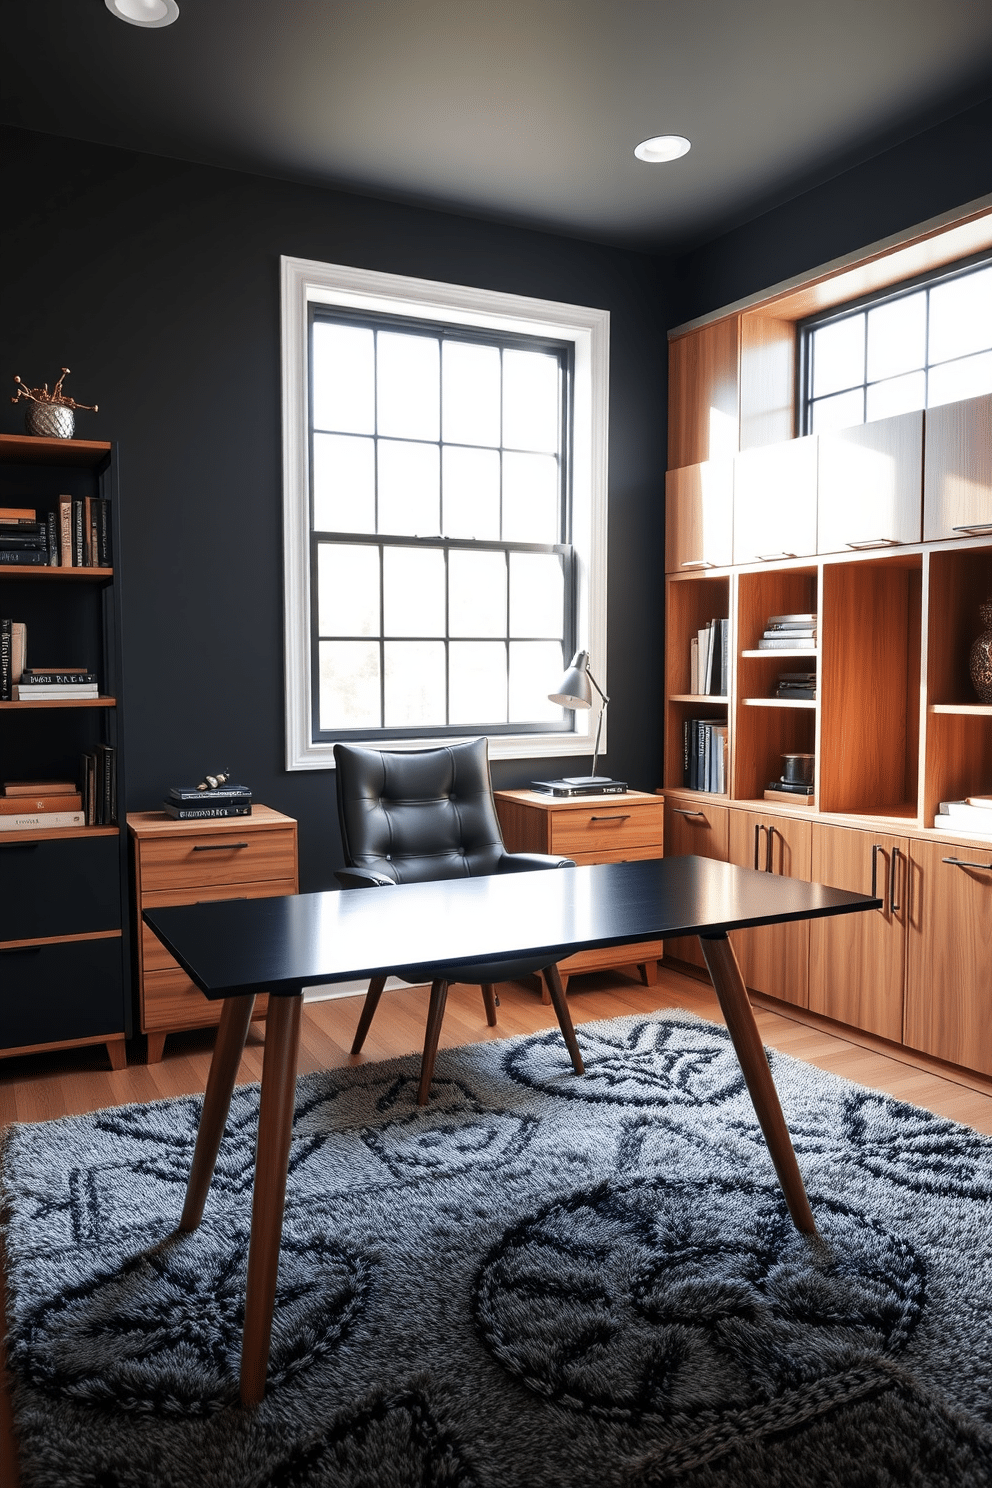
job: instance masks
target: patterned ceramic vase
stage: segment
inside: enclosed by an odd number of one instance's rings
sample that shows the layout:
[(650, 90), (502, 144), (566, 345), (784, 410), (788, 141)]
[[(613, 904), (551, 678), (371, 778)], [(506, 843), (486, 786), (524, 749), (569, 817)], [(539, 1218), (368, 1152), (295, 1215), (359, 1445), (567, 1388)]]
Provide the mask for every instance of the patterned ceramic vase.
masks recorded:
[(992, 596), (986, 602), (979, 606), (979, 614), (985, 630), (974, 641), (970, 654), (970, 673), (972, 682), (980, 701), (985, 704), (992, 704)]
[(25, 430), (29, 435), (71, 439), (74, 432), (74, 410), (65, 404), (55, 403), (40, 403), (29, 400), (25, 409)]

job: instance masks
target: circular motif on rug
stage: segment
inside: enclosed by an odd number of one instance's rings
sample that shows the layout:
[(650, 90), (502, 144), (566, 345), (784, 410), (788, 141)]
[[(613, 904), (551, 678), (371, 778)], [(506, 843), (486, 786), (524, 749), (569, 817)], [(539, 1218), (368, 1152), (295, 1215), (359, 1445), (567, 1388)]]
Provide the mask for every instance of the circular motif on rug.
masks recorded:
[(794, 1228), (778, 1189), (637, 1179), (624, 1186), (601, 1185), (555, 1203), (514, 1225), (493, 1248), (477, 1274), (473, 1302), (476, 1327), (491, 1354), (532, 1391), (567, 1405), (613, 1416), (749, 1407), (905, 1346), (924, 1307), (924, 1265), (909, 1243), (836, 1201), (819, 1200), (815, 1206), (820, 1239), (801, 1236)]
[[(237, 1400), (247, 1260), (248, 1233), (234, 1221), (214, 1232), (205, 1225), (192, 1235), (176, 1236), (43, 1299), (12, 1334), (10, 1351), (13, 1368), (34, 1386), (91, 1404), (103, 1402), (121, 1410), (170, 1415), (203, 1415)], [(283, 1232), (268, 1377), (270, 1391), (340, 1346), (365, 1308), (372, 1282), (373, 1262), (318, 1234), (298, 1235)]]
[(577, 1034), (586, 1071), (582, 1077), (575, 1078), (568, 1052), (557, 1028), (511, 1046), (504, 1057), (504, 1068), (517, 1082), (544, 1092), (576, 1100), (624, 1105), (692, 1107), (725, 1101), (744, 1089), (743, 1074), (729, 1039), (713, 1029), (645, 1019), (631, 1028), (608, 1032), (592, 1027), (578, 1027)]

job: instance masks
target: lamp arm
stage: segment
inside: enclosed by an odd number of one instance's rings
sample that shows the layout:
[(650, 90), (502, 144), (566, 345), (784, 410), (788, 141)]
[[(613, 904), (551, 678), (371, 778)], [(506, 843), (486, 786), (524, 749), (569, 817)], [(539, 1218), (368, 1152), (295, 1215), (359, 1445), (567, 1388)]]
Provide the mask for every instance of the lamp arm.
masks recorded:
[(585, 669), (590, 681), (595, 687), (603, 702), (604, 708), (608, 705), (610, 700), (609, 696), (605, 694), (593, 675), (587, 664)]
[(603, 698), (603, 703), (600, 712), (597, 727), (592, 765), (590, 774), (594, 777), (597, 772), (597, 767), (604, 716), (610, 699), (602, 694)]

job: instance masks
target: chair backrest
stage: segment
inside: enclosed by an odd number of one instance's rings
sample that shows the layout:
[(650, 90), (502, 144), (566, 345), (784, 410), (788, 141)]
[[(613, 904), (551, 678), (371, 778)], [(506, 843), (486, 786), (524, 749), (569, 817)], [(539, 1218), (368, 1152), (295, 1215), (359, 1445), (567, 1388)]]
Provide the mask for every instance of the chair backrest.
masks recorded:
[(344, 852), (348, 866), (376, 871), (400, 884), (493, 874), (505, 852), (492, 795), (488, 761), (488, 741), (483, 737), (468, 742), (410, 752), (386, 751), (335, 744), (338, 807)]

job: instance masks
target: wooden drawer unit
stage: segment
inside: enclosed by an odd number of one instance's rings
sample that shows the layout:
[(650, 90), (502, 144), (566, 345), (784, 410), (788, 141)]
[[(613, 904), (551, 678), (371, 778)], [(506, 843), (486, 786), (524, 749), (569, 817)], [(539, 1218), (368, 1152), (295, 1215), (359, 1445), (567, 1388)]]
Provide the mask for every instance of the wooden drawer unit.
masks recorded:
[[(559, 798), (528, 790), (495, 791), (494, 795), (505, 844), (509, 852), (547, 853), (570, 858), (578, 865), (662, 857), (664, 840), (664, 801), (659, 795), (637, 791), (616, 795)], [(663, 954), (663, 941), (627, 947), (602, 948), (581, 952), (558, 963), (564, 986), (570, 975), (635, 963), (648, 985), (656, 979), (657, 962)]]
[[(160, 811), (128, 815), (135, 893), (137, 982), (141, 1031), (148, 1036), (148, 1062), (160, 1061), (167, 1033), (218, 1023), (221, 1004), (205, 999), (141, 918), (144, 909), (211, 901), (289, 895), (298, 893), (297, 828), (295, 821), (265, 806), (255, 806), (251, 816), (208, 821), (176, 822)], [(265, 1017), (266, 998), (256, 1000), (254, 1017)]]

